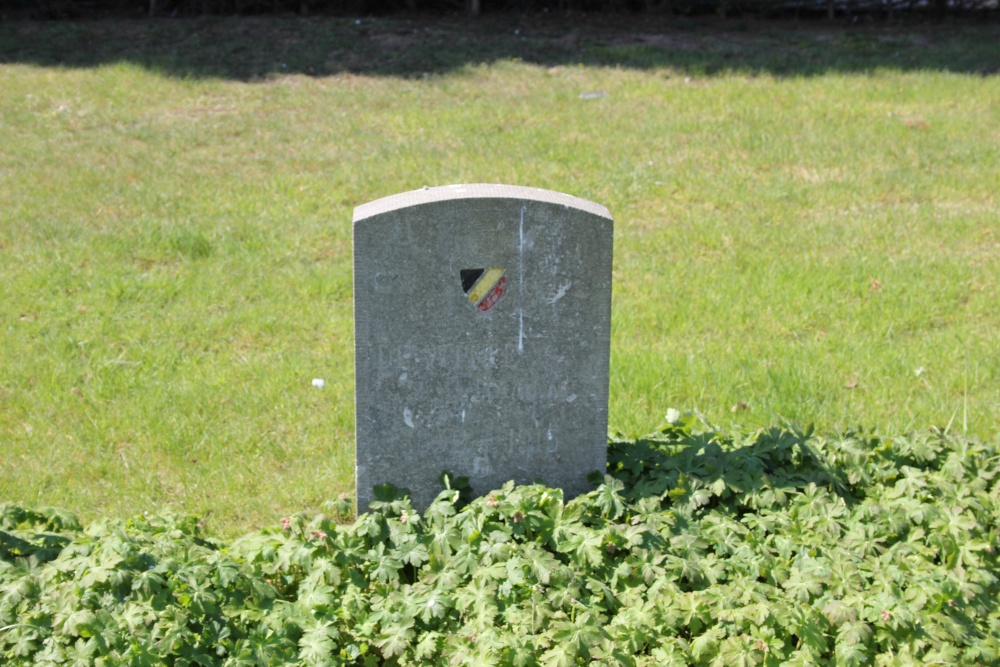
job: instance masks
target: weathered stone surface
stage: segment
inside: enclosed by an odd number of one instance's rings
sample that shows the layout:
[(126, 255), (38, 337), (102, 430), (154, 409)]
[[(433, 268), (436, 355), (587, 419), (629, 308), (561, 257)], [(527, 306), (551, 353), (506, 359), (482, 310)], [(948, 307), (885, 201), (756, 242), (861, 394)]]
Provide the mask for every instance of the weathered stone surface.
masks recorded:
[(469, 477), (475, 493), (483, 494), (512, 479), (525, 484), (537, 479), (564, 489), (568, 498), (590, 489), (587, 474), (605, 469), (613, 222), (606, 208), (587, 200), (540, 189), (498, 185), (460, 185), (424, 189), (388, 197), (358, 207), (354, 214), (357, 493), (359, 512), (368, 509), (373, 485), (388, 483), (409, 489), (416, 508), (425, 508), (441, 489), (438, 479), (443, 470)]

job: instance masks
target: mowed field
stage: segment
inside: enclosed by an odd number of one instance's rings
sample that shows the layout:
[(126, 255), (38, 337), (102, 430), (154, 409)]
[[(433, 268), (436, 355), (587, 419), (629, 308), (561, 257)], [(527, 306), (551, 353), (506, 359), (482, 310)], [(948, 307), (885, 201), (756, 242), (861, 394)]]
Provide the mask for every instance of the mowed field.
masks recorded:
[(595, 26), (503, 17), (467, 24), (453, 20), (293, 18), (0, 24), (0, 501), (65, 507), (85, 518), (126, 516), (167, 507), (202, 514), (214, 532), (235, 535), (353, 491), (353, 349), (351, 215), (357, 204), (426, 185), (474, 182), (521, 184), (565, 192), (606, 204), (616, 221), (609, 427), (629, 437), (655, 430), (669, 408), (697, 413), (707, 427), (729, 432), (795, 424), (829, 434), (853, 430), (892, 435), (939, 429), (992, 441), (1000, 432), (1000, 49), (995, 25), (865, 27), (708, 21)]

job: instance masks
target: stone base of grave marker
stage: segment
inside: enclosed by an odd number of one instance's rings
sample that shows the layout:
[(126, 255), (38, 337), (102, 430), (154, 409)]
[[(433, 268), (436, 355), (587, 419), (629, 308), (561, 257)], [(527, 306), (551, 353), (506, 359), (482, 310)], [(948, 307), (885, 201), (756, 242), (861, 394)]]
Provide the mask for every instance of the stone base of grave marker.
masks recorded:
[(588, 473), (606, 470), (606, 450), (613, 222), (605, 207), (583, 199), (540, 189), (500, 185), (455, 185), (401, 193), (357, 207), (354, 214), (357, 498), (359, 512), (368, 509), (374, 485), (389, 483), (408, 489), (415, 508), (425, 509), (440, 491), (441, 471), (469, 477), (475, 493), (482, 495), (510, 480), (527, 484), (537, 479), (564, 490), (568, 498), (589, 490)]

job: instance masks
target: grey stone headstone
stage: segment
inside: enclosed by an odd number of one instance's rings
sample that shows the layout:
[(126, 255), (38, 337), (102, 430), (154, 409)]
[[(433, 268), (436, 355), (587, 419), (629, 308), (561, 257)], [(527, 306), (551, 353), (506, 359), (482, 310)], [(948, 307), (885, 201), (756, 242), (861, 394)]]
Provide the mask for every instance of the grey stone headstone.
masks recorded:
[(409, 489), (414, 506), (424, 510), (440, 491), (441, 471), (469, 477), (475, 493), (482, 495), (510, 480), (525, 484), (537, 479), (564, 490), (567, 498), (589, 491), (588, 474), (606, 469), (613, 223), (607, 208), (580, 198), (541, 189), (501, 185), (458, 185), (430, 188), (394, 195), (357, 207), (354, 213), (354, 264), (356, 363), (356, 451), (358, 510), (365, 511), (372, 499), (372, 486), (387, 483)]

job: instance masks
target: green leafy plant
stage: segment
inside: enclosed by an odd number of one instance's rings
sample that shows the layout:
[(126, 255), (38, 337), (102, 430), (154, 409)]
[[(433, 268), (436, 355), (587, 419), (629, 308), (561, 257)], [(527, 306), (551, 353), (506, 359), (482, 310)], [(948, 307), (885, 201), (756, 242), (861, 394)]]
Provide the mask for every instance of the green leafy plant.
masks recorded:
[(466, 504), (467, 481), (444, 475), (445, 490), (422, 514), (398, 488), (380, 487), (370, 511), (349, 525), (336, 522), (346, 511), (344, 497), (332, 504), (334, 515), (288, 517), (278, 526), (227, 543), (203, 535), (198, 518), (169, 514), (82, 526), (64, 511), (4, 505), (0, 511), (0, 657), (5, 665), (123, 664), (146, 665), (574, 665), (592, 663), (627, 665), (843, 665), (992, 664), (1000, 658), (1000, 588), (997, 553), (1000, 524), (1000, 456), (995, 447), (939, 434), (886, 439), (857, 433), (831, 437), (775, 428), (746, 434), (697, 433), (691, 420), (678, 420), (649, 437), (610, 445), (608, 473), (592, 492), (566, 502), (558, 489), (508, 484)]

